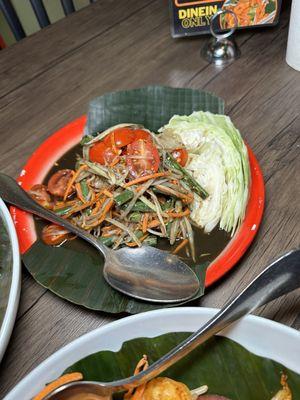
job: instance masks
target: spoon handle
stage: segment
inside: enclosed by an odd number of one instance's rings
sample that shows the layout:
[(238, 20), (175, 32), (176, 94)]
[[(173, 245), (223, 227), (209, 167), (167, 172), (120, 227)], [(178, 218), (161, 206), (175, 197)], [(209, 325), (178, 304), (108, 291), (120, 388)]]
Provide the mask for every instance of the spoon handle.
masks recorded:
[(105, 255), (108, 253), (109, 249), (104, 245), (98, 241), (94, 239), (94, 237), (80, 228), (72, 224), (68, 221), (60, 217), (53, 212), (44, 208), (32, 199), (24, 189), (12, 178), (7, 175), (0, 173), (0, 196), (4, 201), (22, 209), (45, 219), (55, 224), (57, 224), (65, 228), (72, 233), (78, 236), (87, 241), (94, 246), (99, 250)]
[(245, 288), (239, 295), (229, 302), (210, 320), (206, 324), (180, 344), (153, 364), (145, 371), (135, 376), (118, 381), (104, 384), (100, 384), (106, 387), (121, 387), (129, 384), (134, 385), (145, 382), (155, 377), (188, 354), (199, 345), (232, 323), (260, 306), (269, 302), (300, 287), (300, 249), (289, 252), (279, 258), (268, 267)]

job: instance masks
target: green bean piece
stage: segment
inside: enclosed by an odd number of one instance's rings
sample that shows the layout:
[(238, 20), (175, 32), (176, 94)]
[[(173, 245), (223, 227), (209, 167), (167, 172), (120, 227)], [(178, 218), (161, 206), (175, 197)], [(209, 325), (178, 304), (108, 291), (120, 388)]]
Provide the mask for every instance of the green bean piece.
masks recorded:
[(85, 180), (82, 180), (80, 183), (82, 193), (85, 200), (87, 200), (89, 193), (89, 189), (87, 184)]
[(114, 199), (117, 206), (120, 206), (131, 200), (133, 198), (134, 194), (131, 190), (125, 190), (125, 191), (115, 197)]
[(139, 239), (144, 235), (142, 231), (136, 231), (135, 234), (138, 239)]
[(205, 189), (201, 187), (201, 185), (187, 172), (185, 168), (184, 168), (175, 160), (171, 154), (167, 153), (166, 160), (167, 164), (172, 167), (180, 171), (183, 175), (182, 181), (183, 179), (195, 193), (196, 192), (202, 199), (206, 199), (209, 195)]
[(143, 242), (143, 244), (151, 246), (156, 246), (157, 244), (157, 238), (158, 237), (154, 236), (151, 235), (147, 237)]
[[(131, 211), (144, 212), (153, 212), (153, 210), (141, 201), (139, 199), (132, 208)], [(126, 205), (121, 208), (125, 210), (126, 210), (127, 206), (127, 204), (124, 204)]]
[(170, 237), (171, 230), (172, 222), (170, 222), (166, 224), (166, 226), (167, 236)]
[(161, 207), (163, 211), (172, 209), (173, 207), (174, 209), (174, 200), (173, 198), (169, 198), (164, 202), (166, 203), (161, 204)]
[(131, 212), (133, 213), (129, 214), (129, 217), (128, 217), (131, 222), (136, 222), (136, 223), (141, 221), (142, 215), (140, 212)]
[(109, 237), (105, 237), (101, 238), (103, 237), (98, 238), (99, 241), (105, 245), (109, 247), (112, 246), (117, 238), (117, 237), (118, 236), (114, 235)]
[(137, 201), (134, 206), (133, 205), (132, 211), (145, 212), (153, 212), (153, 210), (141, 201)]
[(56, 214), (60, 216), (62, 216), (68, 213), (72, 208), (71, 206), (66, 206), (66, 207), (56, 210), (55, 213)]

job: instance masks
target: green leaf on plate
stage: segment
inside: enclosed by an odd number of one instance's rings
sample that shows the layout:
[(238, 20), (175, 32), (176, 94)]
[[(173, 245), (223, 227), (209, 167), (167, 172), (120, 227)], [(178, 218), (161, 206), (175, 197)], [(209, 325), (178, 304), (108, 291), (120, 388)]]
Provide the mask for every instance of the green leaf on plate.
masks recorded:
[(108, 93), (91, 101), (88, 114), (88, 130), (90, 134), (106, 129), (116, 124), (128, 122), (132, 122), (143, 125), (149, 129), (155, 131), (168, 122), (171, 117), (176, 114), (184, 115), (188, 115), (197, 110), (209, 111), (213, 113), (224, 114), (224, 101), (220, 98), (208, 92), (184, 88), (175, 88), (160, 86), (148, 86), (141, 88), (116, 92)]
[[(53, 247), (45, 245), (42, 241), (37, 240), (29, 250), (22, 257), (26, 267), (36, 281), (59, 296), (74, 303), (90, 309), (115, 313), (127, 312), (133, 314), (165, 307), (171, 307), (171, 305), (152, 304), (132, 299), (118, 292), (110, 287), (106, 282), (103, 276), (103, 259), (99, 252), (83, 241), (78, 239), (75, 246), (63, 247)], [(195, 267), (195, 271), (200, 281), (200, 287), (199, 291), (193, 300), (197, 299), (204, 294), (204, 282), (207, 263)], [(178, 305), (185, 304), (185, 302), (175, 304)]]
[(7, 230), (5, 226), (4, 221), (0, 214), (0, 330), (2, 324), (5, 313), (7, 306), (10, 291), (12, 276), (12, 269), (13, 261), (11, 244), (9, 236)]
[[(288, 382), (293, 394), (293, 399), (300, 399), (300, 376), (281, 365), (269, 359), (257, 356), (235, 342), (227, 338), (216, 336), (195, 350), (185, 358), (166, 371), (161, 375), (183, 382), (191, 389), (204, 385), (208, 385), (210, 394), (217, 394), (225, 396), (233, 400), (270, 400), (281, 387), (280, 382), (281, 373), (285, 372), (288, 377)], [(88, 356), (68, 368), (65, 372), (82, 372), (85, 380), (96, 381), (111, 381), (131, 376), (138, 361), (145, 353), (148, 357), (150, 364), (165, 354), (189, 335), (188, 333), (169, 333), (155, 338), (139, 338), (125, 342), (119, 352), (103, 351)]]

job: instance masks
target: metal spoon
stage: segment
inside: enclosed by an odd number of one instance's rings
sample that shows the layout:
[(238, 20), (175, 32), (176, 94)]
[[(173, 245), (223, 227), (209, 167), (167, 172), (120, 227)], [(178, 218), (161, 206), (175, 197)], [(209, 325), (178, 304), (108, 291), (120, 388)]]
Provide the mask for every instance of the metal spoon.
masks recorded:
[(199, 281), (192, 269), (183, 262), (176, 256), (169, 253), (150, 246), (143, 246), (139, 248), (129, 248), (125, 247), (118, 250), (112, 250), (104, 245), (93, 236), (50, 211), (44, 208), (37, 203), (19, 186), (15, 180), (8, 176), (0, 173), (0, 196), (3, 200), (24, 210), (37, 215), (63, 227), (90, 243), (103, 254), (105, 261), (103, 272), (106, 281), (115, 289), (129, 296), (139, 299), (151, 302), (172, 303), (184, 301), (193, 297), (199, 289)]
[(104, 396), (108, 396), (129, 386), (134, 387), (142, 383), (146, 382), (160, 374), (172, 365), (187, 355), (194, 349), (205, 341), (243, 316), (249, 313), (258, 307), (267, 303), (287, 293), (300, 287), (300, 250), (293, 250), (279, 258), (271, 264), (256, 278), (236, 297), (230, 301), (211, 319), (202, 327), (164, 356), (150, 366), (146, 371), (142, 372), (135, 376), (112, 382), (90, 382), (86, 381), (76, 382), (64, 385), (54, 391), (44, 399), (47, 400), (72, 400), (72, 396), (82, 394), (86, 394)]

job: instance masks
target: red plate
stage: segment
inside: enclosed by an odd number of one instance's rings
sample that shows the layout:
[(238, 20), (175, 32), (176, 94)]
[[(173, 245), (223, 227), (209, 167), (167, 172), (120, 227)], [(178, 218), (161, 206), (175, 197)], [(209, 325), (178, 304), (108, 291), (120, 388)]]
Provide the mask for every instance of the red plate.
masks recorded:
[[(262, 217), (264, 206), (265, 195), (263, 178), (261, 170), (257, 161), (249, 146), (248, 150), (251, 172), (251, 184), (250, 195), (245, 218), (240, 228), (226, 247), (221, 253), (210, 265), (207, 271), (205, 286), (209, 286), (219, 279), (235, 265), (245, 252), (253, 240), (258, 230)], [(59, 130), (47, 139), (33, 154), (21, 172), (18, 182), (25, 190), (29, 190), (34, 184), (41, 183), (55, 162), (59, 160), (66, 152), (79, 143), (82, 137), (82, 133), (86, 122), (86, 116), (82, 116)], [(12, 206), (11, 212), (16, 228), (20, 245), (21, 254), (24, 254), (36, 240), (36, 234), (33, 219), (31, 215)]]

